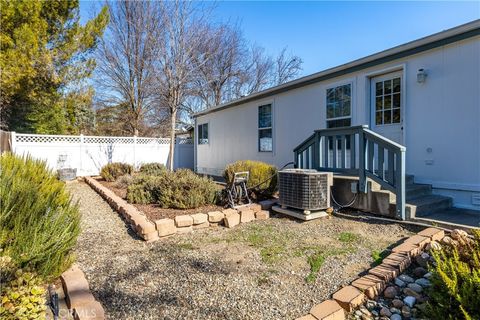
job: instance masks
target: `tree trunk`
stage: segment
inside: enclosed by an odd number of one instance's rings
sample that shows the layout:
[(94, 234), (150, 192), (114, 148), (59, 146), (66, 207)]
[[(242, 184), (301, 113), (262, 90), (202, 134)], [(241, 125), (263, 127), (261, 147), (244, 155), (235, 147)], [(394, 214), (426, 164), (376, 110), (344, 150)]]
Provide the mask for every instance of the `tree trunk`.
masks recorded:
[(170, 138), (170, 142), (169, 163), (169, 170), (172, 171), (174, 170), (174, 161), (175, 141), (175, 134), (176, 120), (176, 116), (177, 112), (176, 110), (171, 113), (171, 120), (170, 118), (171, 123)]

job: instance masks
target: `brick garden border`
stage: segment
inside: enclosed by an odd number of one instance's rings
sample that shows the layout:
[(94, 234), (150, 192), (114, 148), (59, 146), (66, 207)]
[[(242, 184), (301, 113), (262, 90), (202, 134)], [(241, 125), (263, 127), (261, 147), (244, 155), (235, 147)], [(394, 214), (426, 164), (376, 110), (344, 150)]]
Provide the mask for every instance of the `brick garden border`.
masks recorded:
[(105, 315), (104, 310), (100, 302), (96, 301), (90, 290), (88, 282), (85, 277), (85, 274), (81, 271), (77, 265), (74, 265), (63, 273), (60, 278), (62, 283), (63, 290), (65, 297), (65, 301), (68, 309), (73, 311), (73, 316), (74, 320), (83, 320), (87, 319), (92, 320), (101, 320), (105, 319)]
[(396, 277), (411, 265), (412, 259), (416, 257), (430, 242), (441, 240), (445, 235), (444, 231), (436, 228), (430, 227), (406, 239), (400, 244), (393, 248), (390, 255), (383, 259), (381, 264), (370, 269), (366, 275), (354, 280), (351, 284), (340, 289), (332, 295), (332, 299), (327, 300), (315, 306), (311, 309), (309, 314), (300, 317), (295, 320), (344, 320), (347, 313), (352, 311), (363, 303), (367, 297), (373, 300), (379, 296), (385, 288), (387, 283)]
[(192, 232), (193, 230), (207, 228), (211, 226), (224, 226), (228, 228), (232, 228), (241, 223), (246, 223), (255, 220), (265, 220), (269, 218), (269, 211), (276, 202), (276, 200), (269, 200), (263, 201), (258, 204), (252, 204), (238, 209), (226, 209), (219, 211), (213, 211), (206, 213), (199, 213), (188, 215), (183, 215), (177, 216), (173, 219), (167, 218), (151, 221), (145, 214), (104, 186), (94, 177), (84, 177), (85, 182), (105, 200), (109, 203), (110, 206), (122, 216), (127, 223), (131, 225), (136, 234), (145, 241), (150, 242), (177, 234)]

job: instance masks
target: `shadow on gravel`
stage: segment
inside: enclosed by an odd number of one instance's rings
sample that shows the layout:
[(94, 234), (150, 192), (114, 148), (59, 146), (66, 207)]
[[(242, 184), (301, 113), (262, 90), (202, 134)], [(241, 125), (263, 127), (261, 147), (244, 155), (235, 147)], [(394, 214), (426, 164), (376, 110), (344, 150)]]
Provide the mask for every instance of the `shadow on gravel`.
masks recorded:
[(123, 222), (125, 225), (124, 227), (129, 236), (133, 238), (134, 240), (138, 240), (143, 242), (144, 240), (139, 236), (138, 235), (126, 221), (123, 217), (121, 217)]
[[(194, 313), (196, 319), (214, 318), (223, 319), (241, 319), (233, 314), (233, 309), (229, 312), (205, 306), (192, 309), (194, 304), (191, 298), (187, 297), (181, 297), (182, 292), (175, 292), (174, 289), (164, 288), (156, 288), (155, 292), (151, 293), (141, 292), (137, 294), (129, 294), (109, 287), (105, 284), (102, 290), (98, 293), (103, 306), (105, 306), (108, 318), (113, 319), (121, 319), (125, 318), (134, 319), (142, 319), (146, 318), (151, 319), (180, 319), (191, 318)], [(165, 315), (167, 309), (173, 309), (178, 309), (170, 312), (176, 316)]]
[(206, 259), (194, 256), (189, 254), (190, 250), (184, 250), (177, 248), (174, 246), (155, 246), (150, 249), (150, 254), (158, 255), (161, 256), (164, 263), (173, 266), (177, 266), (185, 272), (197, 272), (222, 275), (228, 275), (232, 273), (232, 269), (229, 264), (210, 257)]
[[(120, 273), (116, 273), (115, 277), (106, 280), (95, 295), (102, 303), (106, 307), (106, 311), (112, 319), (119, 319), (125, 317), (139, 319), (152, 317), (166, 319), (192, 318), (192, 306), (199, 304), (194, 302), (195, 297), (188, 296), (189, 291), (188, 286), (196, 284), (190, 283), (189, 276), (195, 270), (201, 272), (229, 274), (214, 263), (175, 254), (172, 256), (165, 256), (161, 263), (169, 266), (160, 272), (155, 268), (154, 261), (142, 261)], [(198, 319), (209, 318), (232, 319), (232, 312), (228, 312), (216, 308), (198, 307), (193, 312)], [(165, 271), (169, 273), (169, 281), (177, 281), (178, 284), (153, 286), (144, 283), (145, 279), (163, 278)], [(180, 309), (171, 312), (177, 315), (173, 318), (163, 315), (167, 309)], [(123, 284), (127, 284), (128, 288), (122, 289)], [(168, 250), (158, 250), (163, 253)]]

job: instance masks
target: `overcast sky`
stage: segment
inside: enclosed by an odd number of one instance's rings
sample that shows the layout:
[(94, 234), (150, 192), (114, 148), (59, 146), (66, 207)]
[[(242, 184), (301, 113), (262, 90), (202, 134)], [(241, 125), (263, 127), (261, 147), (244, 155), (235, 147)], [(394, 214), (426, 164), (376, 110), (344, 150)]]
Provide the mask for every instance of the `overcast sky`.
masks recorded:
[[(276, 54), (285, 46), (293, 53), (301, 57), (304, 61), (302, 75), (306, 75), (356, 59), (410, 41), (480, 18), (480, 1), (462, 2), (431, 1), (427, 2), (393, 2), (389, 1), (377, 2), (331, 2), (267, 1), (263, 2), (251, 1), (218, 1), (212, 17), (219, 21), (231, 21), (240, 23), (246, 39), (266, 48), (269, 53)], [(82, 20), (91, 16), (92, 8), (98, 6), (101, 2), (80, 1)]]

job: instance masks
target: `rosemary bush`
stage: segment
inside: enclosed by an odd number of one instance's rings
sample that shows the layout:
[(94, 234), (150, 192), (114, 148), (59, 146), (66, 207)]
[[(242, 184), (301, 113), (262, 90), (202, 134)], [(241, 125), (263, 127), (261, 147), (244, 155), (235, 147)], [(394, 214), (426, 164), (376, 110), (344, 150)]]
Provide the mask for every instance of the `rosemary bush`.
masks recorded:
[(146, 163), (141, 165), (139, 172), (143, 174), (150, 175), (159, 175), (164, 173), (167, 169), (164, 164), (152, 162), (154, 163)]
[(1, 202), (0, 211), (0, 247), (2, 251), (0, 255), (12, 257), (14, 264), (20, 268), (30, 268), (44, 278), (56, 277), (70, 265), (73, 259), (72, 251), (80, 230), (80, 218), (77, 205), (72, 204), (70, 196), (64, 187), (64, 183), (57, 180), (53, 172), (49, 170), (44, 162), (27, 157), (19, 157), (5, 152), (0, 158), (0, 198)]
[(480, 319), (480, 230), (473, 230), (474, 235), (474, 239), (465, 239), (466, 241), (457, 245), (445, 245), (441, 250), (433, 251), (433, 256), (437, 264), (430, 267), (432, 274), (432, 285), (428, 291), (430, 299), (428, 305), (426, 314), (432, 319), (463, 319), (467, 320)]
[(127, 200), (131, 203), (147, 204), (148, 203), (157, 203), (163, 208), (187, 209), (201, 207), (199, 206), (215, 203), (216, 191), (216, 186), (214, 182), (207, 178), (198, 176), (190, 170), (186, 169), (180, 169), (174, 172), (166, 171), (158, 175), (138, 175), (128, 187), (127, 192)]
[(106, 181), (112, 182), (114, 181), (121, 176), (127, 175), (127, 174), (131, 175), (133, 172), (133, 166), (130, 165), (125, 163), (117, 162), (113, 162), (115, 163), (110, 163), (102, 167), (100, 174)]

